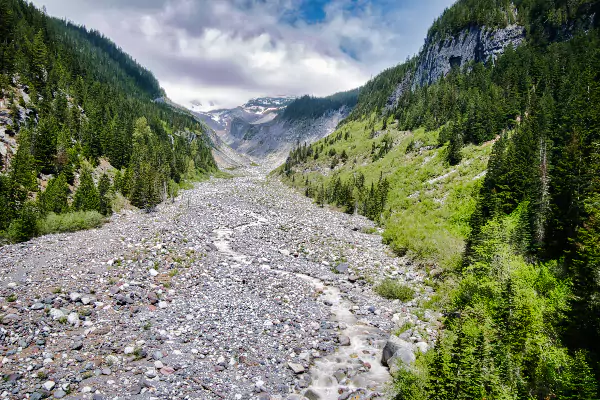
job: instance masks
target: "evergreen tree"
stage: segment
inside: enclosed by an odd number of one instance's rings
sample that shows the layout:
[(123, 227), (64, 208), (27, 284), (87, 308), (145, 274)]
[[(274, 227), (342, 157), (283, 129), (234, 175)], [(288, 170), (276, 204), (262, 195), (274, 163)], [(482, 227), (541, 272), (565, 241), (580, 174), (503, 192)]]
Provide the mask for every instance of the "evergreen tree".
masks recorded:
[(49, 181), (45, 191), (40, 194), (40, 200), (41, 206), (44, 212), (52, 212), (57, 214), (61, 214), (67, 212), (69, 208), (68, 202), (68, 198), (70, 191), (66, 178), (63, 173)]
[(80, 182), (74, 196), (73, 208), (78, 211), (96, 211), (100, 212), (101, 208), (100, 196), (97, 188), (95, 184), (90, 169), (84, 168), (81, 173), (80, 178)]
[(100, 179), (98, 185), (98, 190), (100, 201), (100, 205), (99, 209), (100, 213), (106, 216), (112, 213), (111, 201), (109, 197), (109, 192), (111, 188), (111, 184), (109, 176), (105, 172)]

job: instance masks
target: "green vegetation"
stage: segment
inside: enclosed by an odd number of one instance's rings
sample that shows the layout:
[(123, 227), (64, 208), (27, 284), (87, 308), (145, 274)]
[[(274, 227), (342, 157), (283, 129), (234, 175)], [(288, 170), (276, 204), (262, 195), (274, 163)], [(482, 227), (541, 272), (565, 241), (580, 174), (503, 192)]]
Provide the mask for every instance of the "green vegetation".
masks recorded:
[(318, 98), (307, 95), (294, 100), (285, 108), (282, 115), (284, 119), (293, 119), (295, 120), (307, 118), (317, 118), (331, 110), (337, 110), (345, 106), (351, 108), (356, 105), (359, 91), (360, 90), (356, 89), (350, 91), (337, 93), (328, 97)]
[(413, 299), (415, 294), (413, 289), (404, 284), (392, 279), (387, 278), (380, 283), (375, 287), (375, 291), (381, 296), (390, 299), (397, 299), (403, 302), (407, 302)]
[(493, 28), (503, 28), (510, 24), (518, 23), (527, 27), (531, 36), (538, 40), (553, 40), (564, 35), (567, 24), (574, 26), (580, 25), (585, 28), (585, 24), (589, 23), (589, 16), (598, 10), (597, 0), (573, 0), (569, 1), (559, 0), (461, 0), (444, 12), (442, 16), (435, 21), (429, 31), (428, 36), (429, 40), (445, 38), (455, 35), (464, 29), (475, 26)]
[[(428, 132), (422, 129), (411, 132), (397, 130), (396, 124), (389, 124), (384, 133), (374, 128), (382, 128), (384, 122), (376, 122), (373, 116), (362, 121), (350, 121), (331, 136), (310, 146), (303, 146), (292, 152), (286, 163), (280, 169), (285, 181), (297, 188), (320, 204), (331, 204), (349, 213), (357, 212), (378, 222), (385, 227), (383, 237), (397, 253), (410, 255), (433, 264), (440, 264), (446, 267), (459, 264), (469, 230), (470, 217), (476, 206), (476, 198), (493, 144), (485, 143), (479, 146), (469, 145), (460, 150), (464, 157), (464, 162), (452, 167), (446, 160), (449, 145), (438, 146), (438, 131)], [(327, 175), (319, 173), (323, 168), (328, 171)], [(345, 153), (346, 161), (340, 156)]]
[(79, 211), (58, 215), (50, 212), (45, 218), (38, 220), (38, 232), (43, 235), (46, 234), (66, 232), (71, 232), (79, 230), (90, 229), (101, 226), (105, 222), (105, 217), (97, 211)]
[[(8, 99), (12, 125), (8, 126), (10, 133), (16, 135), (18, 144), (17, 153), (0, 164), (0, 237), (13, 241), (23, 241), (47, 231), (39, 229), (58, 219), (54, 216), (46, 220), (49, 214), (66, 215), (72, 211), (96, 211), (104, 215), (112, 213), (112, 199), (117, 198), (121, 208), (124, 195), (134, 206), (150, 210), (158, 203), (174, 195), (187, 178), (193, 180), (217, 170), (203, 128), (191, 115), (152, 100), (164, 94), (154, 76), (99, 33), (47, 16), (22, 0), (0, 0), (0, 97)], [(60, 230), (88, 224), (78, 222), (80, 214), (63, 218), (69, 227)]]
[[(364, 214), (385, 228), (384, 239), (399, 253), (404, 253), (430, 268), (437, 268), (438, 302), (444, 313), (443, 329), (435, 348), (396, 374), (396, 399), (597, 399), (600, 376), (600, 328), (598, 303), (600, 264), (600, 44), (597, 1), (495, 0), (460, 0), (433, 25), (428, 38), (432, 44), (467, 27), (484, 24), (493, 28), (517, 22), (527, 27), (527, 42), (517, 49), (510, 48), (493, 63), (467, 65), (428, 87), (412, 87), (417, 58), (385, 72), (365, 85), (354, 113), (332, 135), (310, 146), (298, 146), (279, 170), (284, 180), (322, 204), (327, 202), (346, 211)], [(373, 197), (360, 187), (377, 187), (378, 182), (387, 182), (388, 190)], [(394, 107), (387, 100), (397, 88), (397, 103)], [(369, 201), (379, 205), (375, 213), (367, 211)]]

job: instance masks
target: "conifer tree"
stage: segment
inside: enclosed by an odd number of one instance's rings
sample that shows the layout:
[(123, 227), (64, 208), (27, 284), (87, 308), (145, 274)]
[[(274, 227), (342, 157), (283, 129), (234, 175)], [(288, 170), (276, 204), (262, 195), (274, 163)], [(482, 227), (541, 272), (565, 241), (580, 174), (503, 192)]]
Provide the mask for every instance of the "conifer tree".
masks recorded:
[(61, 174), (49, 181), (45, 191), (40, 196), (41, 205), (44, 212), (52, 212), (57, 214), (61, 214), (67, 212), (69, 208), (68, 201), (68, 197), (70, 190), (66, 178), (64, 174)]
[(109, 195), (110, 190), (111, 188), (111, 184), (109, 176), (105, 172), (101, 177), (98, 184), (98, 190), (100, 201), (100, 207), (99, 209), (100, 213), (106, 216), (112, 213), (111, 201)]
[(78, 211), (100, 211), (101, 209), (100, 197), (92, 176), (91, 172), (88, 168), (84, 168), (81, 173), (80, 178), (80, 182), (74, 196), (73, 208)]

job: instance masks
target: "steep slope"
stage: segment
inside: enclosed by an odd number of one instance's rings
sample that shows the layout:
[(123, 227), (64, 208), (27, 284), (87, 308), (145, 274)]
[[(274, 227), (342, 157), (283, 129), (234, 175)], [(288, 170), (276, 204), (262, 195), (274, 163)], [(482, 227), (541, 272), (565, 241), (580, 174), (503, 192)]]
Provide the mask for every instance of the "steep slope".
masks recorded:
[[(434, 23), (421, 53), (406, 63), (383, 72), (364, 87), (355, 110), (332, 135), (312, 145), (295, 148), (279, 171), (283, 179), (323, 205), (327, 203), (348, 212), (359, 212), (384, 226), (384, 239), (399, 252), (424, 265), (436, 282), (438, 305), (446, 316), (436, 348), (396, 372), (398, 399), (517, 398), (593, 399), (597, 397), (600, 324), (588, 315), (598, 313), (598, 270), (600, 137), (600, 35), (598, 31), (599, 1), (587, 0), (570, 2), (538, 0), (459, 0)], [(390, 352), (400, 351), (418, 333), (400, 317), (398, 337), (390, 339)]]
[[(126, 196), (134, 206), (150, 209), (166, 198), (175, 194), (180, 184), (216, 167), (202, 126), (190, 114), (151, 100), (164, 95), (155, 77), (101, 34), (48, 16), (21, 0), (1, 0), (0, 5), (0, 34), (3, 39), (0, 45), (0, 151), (2, 155), (0, 177), (0, 237), (23, 240), (48, 230), (47, 219), (62, 222), (73, 220), (69, 213), (76, 210), (78, 218), (86, 218), (98, 212), (107, 215), (111, 213), (111, 199)], [(83, 222), (59, 228), (65, 230), (87, 225)]]

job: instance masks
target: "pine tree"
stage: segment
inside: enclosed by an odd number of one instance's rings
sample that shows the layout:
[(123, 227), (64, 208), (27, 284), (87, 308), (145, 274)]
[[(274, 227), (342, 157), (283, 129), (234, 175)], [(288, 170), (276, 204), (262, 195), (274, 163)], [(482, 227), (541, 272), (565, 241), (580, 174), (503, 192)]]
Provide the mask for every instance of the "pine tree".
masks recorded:
[(90, 169), (84, 168), (81, 173), (80, 178), (80, 182), (74, 196), (73, 208), (78, 211), (100, 211), (100, 196), (95, 184)]
[(19, 216), (11, 222), (7, 232), (10, 239), (15, 242), (21, 242), (26, 241), (38, 235), (39, 231), (37, 223), (39, 216), (39, 211), (34, 202), (28, 201), (22, 207), (19, 212)]
[(43, 30), (39, 30), (35, 36), (32, 45), (31, 54), (32, 52), (31, 64), (32, 70), (34, 74), (33, 79), (36, 86), (39, 89), (43, 88), (47, 76), (48, 54), (47, 48), (45, 42)]
[(41, 206), (44, 212), (52, 212), (57, 214), (61, 214), (67, 212), (69, 208), (68, 202), (68, 198), (70, 191), (66, 178), (64, 174), (61, 174), (57, 177), (53, 178), (49, 181), (45, 191), (40, 196)]
[(105, 172), (100, 179), (98, 185), (98, 189), (100, 200), (100, 207), (99, 209), (100, 213), (106, 216), (111, 214), (112, 212), (111, 202), (109, 197), (109, 193), (111, 188), (111, 184), (109, 176)]

